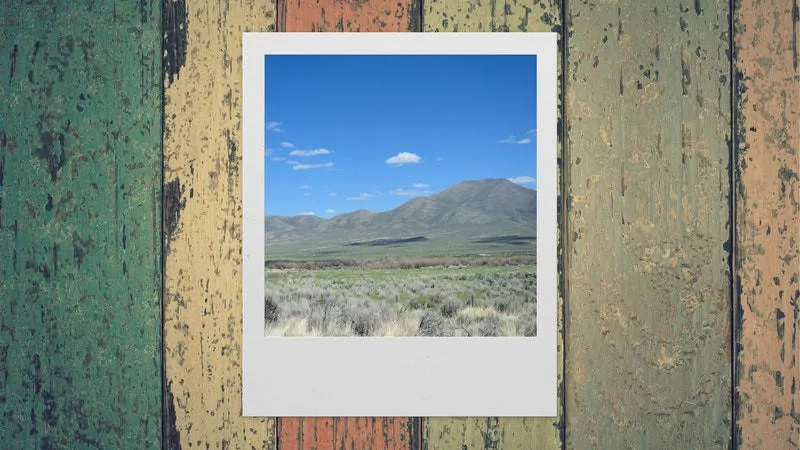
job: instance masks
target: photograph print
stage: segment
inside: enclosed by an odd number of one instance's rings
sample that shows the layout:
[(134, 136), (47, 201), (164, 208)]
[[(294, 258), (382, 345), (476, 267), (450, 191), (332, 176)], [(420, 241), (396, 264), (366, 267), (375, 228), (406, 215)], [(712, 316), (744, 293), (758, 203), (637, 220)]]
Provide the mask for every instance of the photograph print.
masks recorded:
[(265, 109), (264, 122), (264, 332), (266, 337), (532, 337), (537, 336), (537, 55), (269, 55), (264, 56)]

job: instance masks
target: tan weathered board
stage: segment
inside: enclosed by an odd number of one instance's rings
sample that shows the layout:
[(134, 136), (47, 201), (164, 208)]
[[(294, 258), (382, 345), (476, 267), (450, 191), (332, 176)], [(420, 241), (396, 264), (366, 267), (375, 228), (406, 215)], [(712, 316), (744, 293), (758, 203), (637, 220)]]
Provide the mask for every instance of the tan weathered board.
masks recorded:
[(231, 2), (204, 1), (190, 2), (167, 0), (164, 5), (165, 30), (164, 69), (164, 219), (165, 241), (164, 300), (165, 401), (167, 412), (167, 444), (174, 448), (271, 448), (275, 446), (274, 418), (242, 418), (241, 395), (242, 315), (241, 252), (242, 218), (241, 171), (242, 31), (274, 31), (275, 12), (273, 3), (250, 0)]
[(731, 128), (728, 2), (588, 1), (567, 3), (566, 149), (569, 178), (567, 233), (568, 243), (566, 329), (566, 448), (729, 448), (732, 434), (731, 367), (730, 202), (729, 163)]
[[(423, 447), (431, 449), (475, 449), (479, 448), (500, 449), (562, 449), (564, 428), (563, 401), (563, 390), (559, 388), (559, 418), (427, 418), (423, 420)], [(432, 0), (423, 4), (423, 31), (430, 32), (559, 32), (559, 43), (563, 42), (561, 19), (561, 2), (556, 0), (536, 1), (531, 3), (514, 1), (502, 4), (492, 1)], [(563, 298), (560, 294), (559, 299), (558, 380), (559, 386), (563, 386), (564, 332), (562, 311)], [(559, 89), (564, 89), (561, 80), (562, 69), (559, 58)], [(559, 122), (561, 119), (561, 101), (559, 96)], [(559, 226), (563, 226), (564, 214), (559, 219)], [(562, 137), (559, 132), (559, 149), (561, 149)], [(562, 161), (559, 157), (559, 166), (563, 166)], [(563, 286), (558, 292), (563, 293)]]
[(741, 0), (737, 5), (734, 25), (736, 50), (734, 64), (737, 74), (736, 162), (737, 176), (736, 194), (737, 236), (735, 243), (738, 299), (737, 310), (737, 434), (741, 449), (800, 449), (800, 350), (798, 333), (800, 326), (800, 182), (800, 77), (797, 42), (799, 33), (797, 2)]
[[(419, 31), (419, 10), (414, 0), (375, 0), (367, 2), (358, 1), (324, 0), (313, 2), (303, 2), (292, 0), (278, 0), (278, 31), (291, 32), (387, 32)], [(416, 418), (278, 418), (278, 447), (289, 449), (331, 449), (335, 448), (360, 449), (388, 449), (417, 448), (420, 419)]]

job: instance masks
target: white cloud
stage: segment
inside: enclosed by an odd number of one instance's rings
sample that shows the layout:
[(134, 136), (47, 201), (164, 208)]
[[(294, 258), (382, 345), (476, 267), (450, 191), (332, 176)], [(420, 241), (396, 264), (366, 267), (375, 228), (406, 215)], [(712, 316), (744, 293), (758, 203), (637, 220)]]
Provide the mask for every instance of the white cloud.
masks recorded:
[(509, 137), (502, 140), (498, 141), (498, 143), (509, 144), (528, 144), (532, 141), (528, 138), (524, 138), (519, 140), (518, 141), (514, 135), (509, 136)]
[(528, 184), (535, 183), (536, 179), (532, 177), (524, 175), (525, 176), (521, 176), (510, 178), (508, 178), (508, 180), (514, 183), (519, 184)]
[(284, 148), (293, 148), (294, 146), (294, 144), (290, 142), (287, 141), (279, 143), (281, 144), (279, 145)]
[(441, 161), (445, 158), (439, 157), (438, 157), (437, 156), (436, 161)]
[(304, 184), (304, 185), (299, 186), (300, 189), (310, 189), (312, 186)]
[(333, 192), (329, 194), (331, 197), (336, 197), (337, 195), (337, 193)]
[(317, 215), (313, 212), (303, 212), (298, 214), (298, 215), (307, 216), (312, 216)]
[(429, 185), (424, 183), (414, 183), (413, 182), (412, 187), (421, 189), (429, 187)]
[(322, 149), (304, 150), (294, 150), (289, 153), (292, 156), (308, 157), (311, 156), (323, 155), (332, 153), (333, 152), (327, 149), (321, 148)]
[(398, 166), (408, 164), (419, 163), (421, 159), (420, 156), (413, 153), (407, 152), (401, 152), (394, 156), (387, 159), (385, 163)]
[(309, 196), (312, 194), (309, 192), (304, 192), (303, 195), (305, 196)]
[(283, 130), (280, 128), (281, 122), (271, 121), (266, 123), (266, 129), (269, 131), (277, 132), (281, 132)]
[(537, 129), (533, 128), (535, 129), (531, 129), (527, 131), (527, 134), (531, 134), (536, 135), (537, 131)]
[(325, 213), (331, 214), (337, 212), (333, 209), (329, 209), (331, 208), (327, 209), (326, 209)]
[(286, 164), (292, 165), (296, 165), (300, 163), (297, 161), (292, 160), (288, 160), (287, 162), (286, 160)]
[(371, 197), (373, 197), (373, 195), (366, 193), (362, 193), (357, 196), (352, 197), (348, 197), (347, 200), (356, 201), (365, 200)]
[(390, 194), (398, 196), (426, 196), (431, 194), (433, 192), (426, 190), (411, 189), (411, 190), (399, 188), (398, 189), (394, 189), (390, 191), (389, 190)]
[(271, 157), (272, 161), (285, 161), (285, 159), (284, 157), (280, 157), (276, 156), (277, 157)]
[(334, 165), (333, 162), (324, 163), (320, 164), (300, 164), (296, 162), (295, 161), (293, 166), (293, 170), (301, 170), (314, 169), (331, 167)]

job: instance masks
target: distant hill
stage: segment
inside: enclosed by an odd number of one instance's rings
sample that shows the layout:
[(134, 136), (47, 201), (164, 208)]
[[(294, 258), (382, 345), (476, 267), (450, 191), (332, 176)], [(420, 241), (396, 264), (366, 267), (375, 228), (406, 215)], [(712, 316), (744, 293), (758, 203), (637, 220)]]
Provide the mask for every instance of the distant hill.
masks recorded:
[(431, 196), (415, 198), (392, 210), (378, 213), (360, 210), (326, 219), (313, 216), (266, 216), (267, 259), (303, 259), (333, 257), (352, 257), (362, 255), (392, 252), (415, 255), (445, 253), (532, 251), (536, 230), (536, 191), (521, 186), (504, 179), (486, 179), (461, 182)]

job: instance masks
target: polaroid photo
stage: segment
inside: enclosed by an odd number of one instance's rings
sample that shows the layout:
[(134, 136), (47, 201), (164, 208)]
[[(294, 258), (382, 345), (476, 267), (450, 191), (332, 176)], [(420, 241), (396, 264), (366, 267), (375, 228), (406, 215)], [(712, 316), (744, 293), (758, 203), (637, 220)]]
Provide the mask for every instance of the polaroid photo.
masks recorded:
[(556, 33), (243, 33), (243, 416), (557, 416), (557, 80)]

